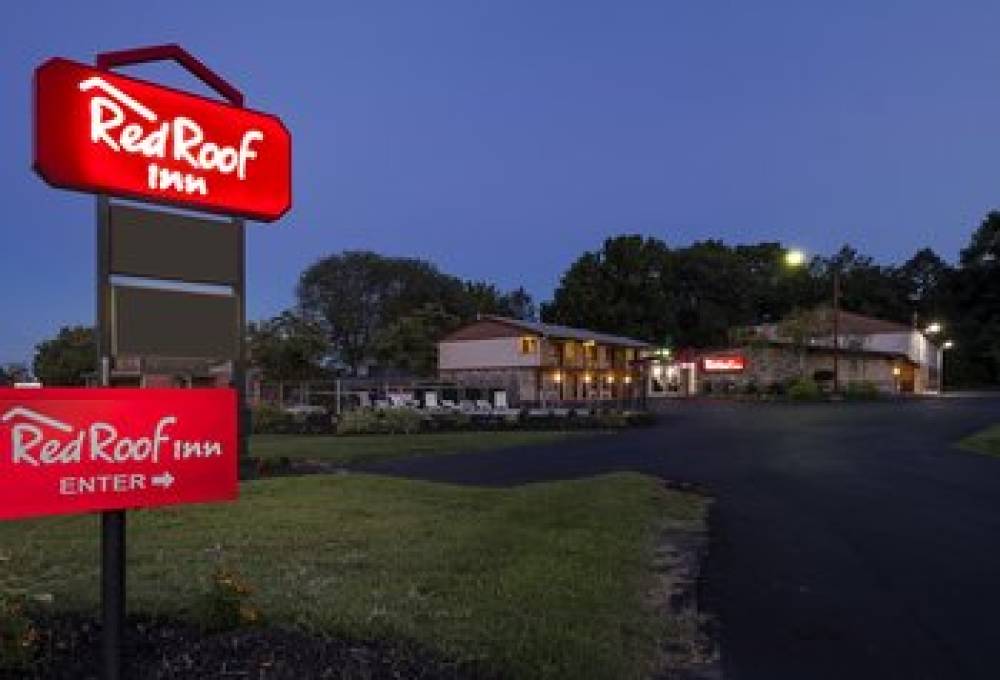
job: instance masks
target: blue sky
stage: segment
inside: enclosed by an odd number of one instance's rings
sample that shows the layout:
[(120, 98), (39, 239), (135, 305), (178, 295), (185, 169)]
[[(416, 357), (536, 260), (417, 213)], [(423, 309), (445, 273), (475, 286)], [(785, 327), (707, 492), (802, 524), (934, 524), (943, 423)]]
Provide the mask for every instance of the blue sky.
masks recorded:
[[(426, 258), (458, 276), (488, 279), (505, 288), (523, 284), (540, 299), (547, 298), (570, 261), (611, 234), (640, 232), (680, 245), (713, 236), (737, 243), (776, 239), (824, 254), (847, 242), (884, 262), (900, 261), (925, 245), (952, 261), (984, 213), (1000, 203), (1000, 59), (995, 46), (1000, 4), (934, 2), (471, 2), (202, 2), (35, 2), (10, 5), (0, 26), (0, 177), (4, 204), (0, 225), (0, 361), (28, 360), (34, 344), (67, 323), (91, 323), (93, 316), (93, 215), (91, 198), (48, 188), (30, 171), (30, 83), (32, 70), (50, 55), (89, 61), (99, 51), (177, 41), (246, 92), (249, 105), (281, 115), (294, 135), (294, 209), (282, 222), (250, 226), (248, 237), (249, 317), (271, 315), (292, 303), (296, 277), (307, 264), (328, 253), (354, 248)], [(153, 66), (130, 73), (198, 90), (193, 81), (173, 67)]]

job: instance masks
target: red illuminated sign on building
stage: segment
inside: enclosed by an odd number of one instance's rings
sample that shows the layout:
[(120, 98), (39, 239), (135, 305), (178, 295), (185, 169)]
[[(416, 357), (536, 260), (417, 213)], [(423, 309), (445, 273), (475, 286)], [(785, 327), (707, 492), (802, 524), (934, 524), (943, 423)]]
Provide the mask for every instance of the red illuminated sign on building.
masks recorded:
[(57, 187), (179, 205), (196, 209), (266, 221), (278, 219), (291, 205), (291, 139), (279, 118), (58, 58), (39, 66), (35, 73), (34, 168), (47, 183)]
[(741, 372), (745, 370), (746, 365), (745, 358), (741, 355), (729, 355), (725, 356), (704, 357), (702, 360), (702, 369), (706, 372)]
[(214, 501), (234, 500), (238, 497), (236, 392), (229, 389), (41, 389), (0, 389), (0, 519)]

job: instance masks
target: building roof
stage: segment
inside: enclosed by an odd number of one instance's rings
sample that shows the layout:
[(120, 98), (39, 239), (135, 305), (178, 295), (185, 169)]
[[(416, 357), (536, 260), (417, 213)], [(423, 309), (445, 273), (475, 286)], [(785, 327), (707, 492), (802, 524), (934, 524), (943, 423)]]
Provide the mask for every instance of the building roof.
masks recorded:
[[(527, 334), (558, 339), (577, 340), (583, 342), (592, 342), (609, 345), (637, 348), (643, 348), (650, 347), (649, 343), (631, 338), (553, 324), (489, 315), (483, 315), (480, 319), (470, 324), (466, 327), (485, 322), (497, 323), (520, 331)], [(454, 333), (444, 337), (446, 342)]]
[(906, 333), (915, 330), (911, 325), (880, 319), (842, 310), (839, 313), (839, 324), (841, 334), (868, 335), (890, 333)]
[[(917, 330), (910, 325), (893, 321), (881, 319), (843, 310), (839, 310), (839, 335), (869, 335), (907, 333)], [(823, 323), (832, 324), (833, 310), (828, 305), (814, 309), (814, 313), (818, 314)], [(782, 322), (773, 322), (755, 326), (759, 329), (771, 329), (770, 335), (775, 335)]]

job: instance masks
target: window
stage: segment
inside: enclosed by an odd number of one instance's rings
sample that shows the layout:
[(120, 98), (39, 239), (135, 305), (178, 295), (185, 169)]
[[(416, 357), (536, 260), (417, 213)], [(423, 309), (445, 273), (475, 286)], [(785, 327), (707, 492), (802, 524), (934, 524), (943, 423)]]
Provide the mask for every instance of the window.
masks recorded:
[(538, 353), (538, 337), (527, 336), (521, 338), (520, 345), (521, 353), (526, 355)]

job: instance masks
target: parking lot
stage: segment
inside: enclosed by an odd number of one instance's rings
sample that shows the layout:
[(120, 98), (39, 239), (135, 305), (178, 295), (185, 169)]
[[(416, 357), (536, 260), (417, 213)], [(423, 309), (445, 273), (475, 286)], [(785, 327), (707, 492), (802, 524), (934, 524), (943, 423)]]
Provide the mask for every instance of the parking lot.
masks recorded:
[(680, 402), (670, 405), (656, 427), (564, 445), (555, 442), (512, 453), (501, 451), (391, 461), (369, 467), (385, 473), (465, 484), (508, 486), (536, 481), (586, 476), (613, 470), (636, 470), (702, 486), (716, 497), (703, 603), (718, 619), (723, 666), (728, 678), (996, 678), (1000, 667), (995, 635), (1000, 599), (1000, 460), (961, 451), (952, 446), (957, 440), (1000, 419), (1000, 398), (981, 397), (838, 404), (744, 404), (725, 402)]

